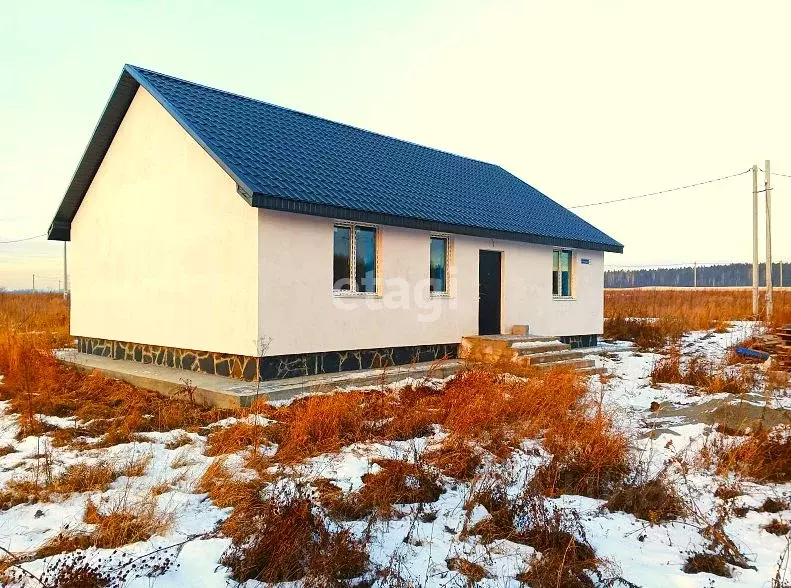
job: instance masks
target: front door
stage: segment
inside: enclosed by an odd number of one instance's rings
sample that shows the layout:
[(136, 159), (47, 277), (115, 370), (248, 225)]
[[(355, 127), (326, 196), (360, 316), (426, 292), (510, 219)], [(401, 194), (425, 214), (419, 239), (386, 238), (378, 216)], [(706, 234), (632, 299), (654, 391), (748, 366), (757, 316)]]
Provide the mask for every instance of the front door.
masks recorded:
[(501, 251), (479, 250), (479, 335), (500, 334), (501, 329)]

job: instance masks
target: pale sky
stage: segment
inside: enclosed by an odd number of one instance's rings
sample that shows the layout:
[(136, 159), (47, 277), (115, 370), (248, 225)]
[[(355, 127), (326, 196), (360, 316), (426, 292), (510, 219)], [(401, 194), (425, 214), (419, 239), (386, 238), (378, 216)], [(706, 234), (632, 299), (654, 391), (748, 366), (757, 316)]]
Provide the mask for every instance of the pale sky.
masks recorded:
[[(631, 0), (462, 1), (288, 0), (276, 1), (124, 0), (2, 0), (0, 11), (0, 242), (45, 233), (125, 62), (415, 142), (499, 164), (567, 207), (651, 192), (737, 173), (771, 158), (773, 171), (791, 175), (791, 85), (788, 80), (790, 3), (786, 1), (670, 0), (651, 2)], [(751, 260), (752, 176), (746, 175), (696, 189), (575, 211), (625, 245), (625, 255), (606, 254), (606, 263), (614, 265)], [(62, 243), (40, 239), (16, 244), (0, 244), (0, 288), (28, 288), (35, 272), (38, 286), (57, 287), (62, 273)], [(773, 176), (773, 259), (791, 261), (791, 178)]]

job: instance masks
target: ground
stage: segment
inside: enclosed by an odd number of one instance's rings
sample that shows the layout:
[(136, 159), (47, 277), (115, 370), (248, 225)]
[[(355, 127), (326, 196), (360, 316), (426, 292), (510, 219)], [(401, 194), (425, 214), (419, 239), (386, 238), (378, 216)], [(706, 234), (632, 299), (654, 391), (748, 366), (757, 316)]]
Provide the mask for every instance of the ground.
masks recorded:
[[(764, 528), (776, 521), (791, 520), (789, 483), (765, 482), (714, 467), (704, 459), (710, 449), (744, 439), (718, 432), (714, 417), (723, 406), (770, 408), (780, 415), (791, 405), (791, 388), (784, 384), (773, 386), (769, 397), (763, 366), (731, 366), (723, 370), (754, 370), (751, 392), (736, 397), (732, 393), (704, 394), (700, 387), (683, 384), (651, 384), (651, 371), (668, 350), (643, 351), (620, 344), (596, 360), (610, 371), (610, 377), (592, 376), (588, 382), (590, 404), (611, 416), (616, 431), (627, 439), (631, 467), (625, 481), (637, 483), (662, 477), (686, 504), (682, 516), (648, 520), (606, 508), (607, 499), (556, 493), (541, 499), (543, 510), (560, 512), (572, 534), (589, 544), (599, 560), (598, 573), (587, 573), (594, 585), (681, 586), (783, 586), (790, 542), (787, 532), (773, 535)], [(20, 417), (6, 400), (0, 404), (0, 444), (8, 453), (0, 457), (0, 491), (11, 481), (46, 475), (54, 479), (76, 464), (110, 464), (120, 475), (105, 485), (5, 507), (0, 514), (0, 547), (20, 562), (10, 569), (12, 586), (67, 585), (45, 582), (74, 552), (42, 557), (30, 555), (61, 534), (95, 530), (85, 510), (90, 500), (102, 512), (114, 512), (125, 506), (147, 504), (155, 518), (168, 522), (150, 538), (115, 548), (90, 547), (78, 556), (111, 576), (125, 574), (122, 585), (142, 587), (223, 587), (236, 584), (222, 558), (233, 542), (220, 526), (233, 511), (233, 506), (221, 507), (205, 493), (207, 469), (221, 459), (223, 474), (239, 481), (254, 477), (247, 446), (224, 457), (207, 456), (209, 434), (240, 421), (235, 416), (192, 431), (141, 432), (133, 441), (94, 449), (88, 444), (54, 447), (51, 435), (19, 437)], [(538, 560), (529, 542), (469, 532), (492, 513), (474, 497), (492, 478), (512, 497), (520, 496), (540, 467), (551, 460), (540, 434), (520, 441), (514, 450), (497, 459), (485, 456), (473, 480), (436, 477), (441, 488), (437, 500), (397, 505), (393, 513), (350, 520), (329, 516), (326, 525), (331, 533), (348, 530), (351, 537), (366, 537), (369, 561), (359, 583), (431, 587), (464, 586), (476, 581), (481, 586), (520, 586), (526, 570)], [(274, 479), (269, 500), (289, 500), (301, 492), (316, 493), (317, 480), (326, 480), (347, 494), (361, 491), (390, 459), (422, 464), (424, 456), (449, 436), (447, 429), (435, 425), (414, 439), (358, 442), (302, 460), (277, 461), (277, 443), (256, 445)], [(724, 329), (688, 332), (678, 342), (684, 358), (698, 354), (718, 363), (725, 359), (731, 346), (759, 328), (754, 322), (737, 322)], [(731, 543), (737, 554), (722, 564), (730, 578), (708, 573), (688, 573), (683, 570), (694, 555), (729, 552)], [(38, 419), (52, 428), (76, 427), (75, 418), (39, 415)], [(274, 422), (271, 412), (240, 417), (244, 423), (266, 427)], [(417, 384), (441, 388), (446, 381), (405, 382), (389, 386), (390, 392)], [(552, 585), (573, 586), (582, 576), (559, 577)], [(777, 501), (778, 508), (764, 508), (767, 498)], [(244, 585), (250, 587), (264, 584), (250, 579)], [(721, 489), (738, 488), (732, 497)], [(139, 557), (132, 574), (129, 561)], [(421, 483), (407, 476), (406, 485)]]

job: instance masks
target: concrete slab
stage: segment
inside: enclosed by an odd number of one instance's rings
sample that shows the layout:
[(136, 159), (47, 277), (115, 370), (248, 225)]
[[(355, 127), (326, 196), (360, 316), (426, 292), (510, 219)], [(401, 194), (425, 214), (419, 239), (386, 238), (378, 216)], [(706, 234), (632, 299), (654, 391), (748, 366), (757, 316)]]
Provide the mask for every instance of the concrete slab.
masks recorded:
[(192, 394), (195, 401), (204, 404), (224, 408), (248, 408), (257, 398), (272, 401), (287, 401), (306, 394), (328, 392), (341, 387), (358, 387), (388, 384), (410, 377), (415, 378), (433, 377), (444, 378), (457, 372), (461, 366), (460, 360), (447, 360), (436, 365), (430, 362), (376, 369), (345, 372), (266, 381), (258, 383), (174, 368), (80, 353), (73, 349), (59, 349), (54, 352), (57, 359), (84, 371), (90, 372), (97, 370), (105, 376), (125, 381), (137, 386), (169, 396), (185, 397), (187, 387), (193, 387)]

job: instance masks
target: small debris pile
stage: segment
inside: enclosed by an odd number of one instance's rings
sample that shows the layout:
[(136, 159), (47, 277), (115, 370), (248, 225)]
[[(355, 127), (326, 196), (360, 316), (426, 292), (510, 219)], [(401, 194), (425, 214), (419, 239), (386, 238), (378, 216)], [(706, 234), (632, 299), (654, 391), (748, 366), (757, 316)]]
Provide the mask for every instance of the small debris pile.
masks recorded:
[(776, 347), (776, 360), (780, 369), (791, 371), (791, 324), (787, 324), (777, 330), (776, 334), (781, 342)]

